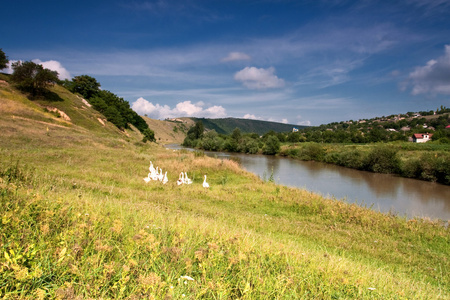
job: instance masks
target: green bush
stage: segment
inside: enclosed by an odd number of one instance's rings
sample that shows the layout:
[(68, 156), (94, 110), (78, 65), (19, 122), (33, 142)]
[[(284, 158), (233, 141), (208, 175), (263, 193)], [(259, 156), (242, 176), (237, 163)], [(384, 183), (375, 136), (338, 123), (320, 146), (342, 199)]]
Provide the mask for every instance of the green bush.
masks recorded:
[(385, 146), (375, 146), (369, 153), (365, 161), (364, 165), (366, 170), (372, 171), (378, 173), (396, 173), (399, 171), (400, 161), (397, 155), (397, 149), (391, 147)]
[(243, 143), (243, 152), (251, 154), (255, 154), (258, 153), (259, 150), (258, 143), (256, 140), (250, 138), (246, 138)]
[(338, 165), (356, 169), (363, 169), (364, 165), (364, 160), (365, 158), (362, 152), (357, 150), (349, 150), (351, 151), (346, 151), (341, 153), (338, 157), (337, 163)]
[(272, 135), (268, 137), (266, 142), (263, 148), (263, 154), (272, 155), (274, 155), (279, 152), (280, 148), (280, 143), (279, 139), (275, 136)]
[(314, 143), (309, 143), (304, 146), (301, 151), (300, 155), (300, 159), (310, 161), (308, 160), (319, 161), (323, 161), (324, 159), (325, 154), (325, 150), (320, 144), (316, 143), (312, 142)]
[(400, 173), (403, 177), (412, 178), (420, 178), (421, 176), (422, 171), (421, 166), (421, 162), (419, 158), (413, 158), (411, 159), (406, 160), (401, 164), (400, 169)]

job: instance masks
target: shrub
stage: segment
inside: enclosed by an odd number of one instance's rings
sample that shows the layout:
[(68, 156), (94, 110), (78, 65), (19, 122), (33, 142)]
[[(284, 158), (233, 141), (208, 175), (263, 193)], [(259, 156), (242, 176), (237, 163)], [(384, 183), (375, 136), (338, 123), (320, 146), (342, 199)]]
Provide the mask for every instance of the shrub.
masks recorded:
[(363, 169), (364, 163), (364, 157), (362, 152), (357, 150), (351, 150), (349, 151), (341, 152), (337, 159), (337, 163), (338, 165), (356, 169)]
[(420, 159), (416, 158), (406, 160), (401, 164), (400, 169), (400, 174), (405, 177), (412, 178), (420, 178), (421, 176), (421, 164)]
[(323, 161), (324, 159), (325, 154), (325, 150), (320, 144), (316, 143), (312, 142), (314, 143), (309, 143), (304, 146), (299, 157), (303, 160)]
[(258, 143), (256, 140), (249, 138), (248, 138), (244, 140), (243, 148), (243, 152), (251, 154), (255, 154), (258, 153), (259, 150)]
[(391, 147), (385, 146), (377, 146), (372, 149), (369, 153), (367, 158), (364, 163), (365, 169), (371, 171), (379, 173), (397, 173), (399, 169), (400, 162), (397, 154), (397, 150)]
[(266, 142), (263, 148), (263, 154), (274, 155), (279, 152), (280, 148), (280, 143), (279, 139), (275, 136), (272, 135), (268, 137)]

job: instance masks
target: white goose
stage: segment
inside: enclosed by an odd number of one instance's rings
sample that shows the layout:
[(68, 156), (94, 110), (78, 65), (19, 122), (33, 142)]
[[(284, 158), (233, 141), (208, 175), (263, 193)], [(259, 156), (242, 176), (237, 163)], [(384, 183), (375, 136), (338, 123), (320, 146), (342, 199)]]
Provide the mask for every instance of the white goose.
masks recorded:
[(166, 184), (168, 181), (167, 172), (166, 170), (164, 177), (162, 181), (163, 184)]
[(154, 180), (158, 180), (158, 171), (157, 171), (159, 167), (156, 167), (151, 174), (151, 179)]
[(204, 176), (203, 187), (205, 188), (209, 188), (210, 187), (208, 183), (206, 181), (207, 176), (205, 174)]
[(179, 179), (177, 181), (177, 185), (182, 185), (183, 183), (183, 179), (182, 178), (183, 174), (182, 171), (179, 175)]
[(159, 168), (158, 180), (161, 181), (163, 181), (164, 175), (162, 174), (162, 170), (163, 169)]
[(151, 176), (150, 178), (151, 174), (152, 173), (148, 173), (148, 176), (144, 178), (143, 178), (146, 183), (149, 183), (147, 182), (151, 181)]
[(192, 180), (190, 178), (189, 179), (187, 174), (185, 171), (184, 175), (185, 173), (184, 182), (187, 184), (192, 184)]
[(152, 173), (156, 170), (155, 169), (153, 165), (152, 161), (150, 161), (150, 164), (149, 169), (150, 173)]

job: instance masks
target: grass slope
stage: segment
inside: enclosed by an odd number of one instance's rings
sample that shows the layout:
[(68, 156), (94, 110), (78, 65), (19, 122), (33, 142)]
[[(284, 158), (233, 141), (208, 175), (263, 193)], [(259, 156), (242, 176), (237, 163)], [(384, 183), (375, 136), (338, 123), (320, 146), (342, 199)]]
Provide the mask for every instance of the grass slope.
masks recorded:
[[(420, 219), (407, 220), (338, 201), (326, 199), (307, 191), (280, 186), (264, 181), (242, 170), (235, 162), (210, 158), (197, 153), (167, 150), (155, 144), (141, 144), (138, 137), (106, 129), (99, 123), (100, 128), (87, 130), (89, 115), (78, 124), (69, 125), (38, 107), (9, 86), (0, 86), (0, 139), (5, 142), (0, 143), (0, 199), (2, 210), (0, 229), (0, 296), (7, 299), (302, 299), (448, 299), (450, 294), (449, 229), (440, 222)], [(149, 160), (167, 172), (170, 180), (166, 186), (154, 181), (147, 184), (142, 179), (148, 172)], [(194, 184), (179, 186), (175, 183), (180, 171), (187, 171)], [(205, 190), (201, 185), (205, 173), (211, 189)], [(55, 89), (67, 106), (71, 100)]]
[(189, 128), (195, 124), (186, 120), (182, 122), (176, 122), (165, 120), (164, 121), (160, 120), (152, 119), (147, 117), (143, 117), (149, 126), (149, 128), (155, 132), (155, 138), (158, 143), (166, 144), (173, 143), (181, 144), (183, 141)]

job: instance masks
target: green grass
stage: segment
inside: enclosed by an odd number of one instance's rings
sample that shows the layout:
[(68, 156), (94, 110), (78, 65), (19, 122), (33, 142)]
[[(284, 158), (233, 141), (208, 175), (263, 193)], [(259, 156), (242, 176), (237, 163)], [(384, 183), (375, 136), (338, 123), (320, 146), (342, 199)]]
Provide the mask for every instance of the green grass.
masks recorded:
[[(47, 124), (16, 120), (0, 114), (0, 138), (9, 142), (0, 144), (0, 199), (2, 210), (0, 226), (0, 296), (4, 299), (368, 299), (448, 299), (450, 294), (449, 230), (442, 221), (419, 219), (408, 220), (336, 200), (325, 199), (307, 191), (280, 186), (260, 179), (244, 171), (233, 161), (213, 159), (197, 153), (167, 150), (154, 144), (143, 144), (121, 134), (82, 130), (76, 126), (47, 128)], [(150, 160), (168, 173), (170, 182), (165, 185), (155, 182), (145, 183), (143, 179), (147, 174)], [(195, 180), (192, 185), (177, 186), (175, 182), (182, 170)], [(202, 189), (203, 174), (208, 174), (209, 190)]]

